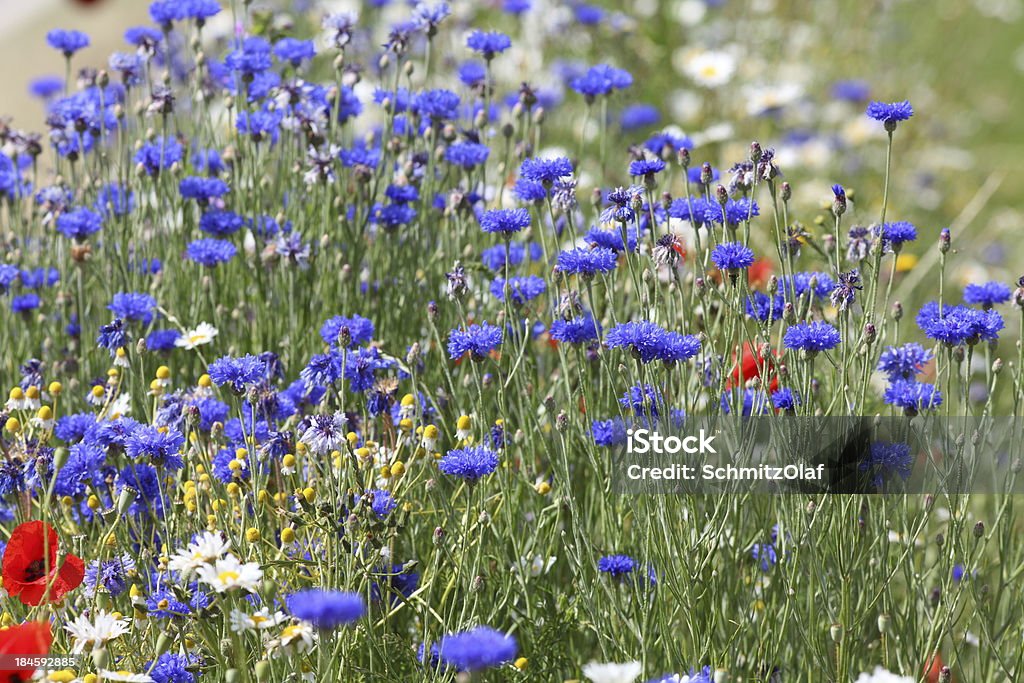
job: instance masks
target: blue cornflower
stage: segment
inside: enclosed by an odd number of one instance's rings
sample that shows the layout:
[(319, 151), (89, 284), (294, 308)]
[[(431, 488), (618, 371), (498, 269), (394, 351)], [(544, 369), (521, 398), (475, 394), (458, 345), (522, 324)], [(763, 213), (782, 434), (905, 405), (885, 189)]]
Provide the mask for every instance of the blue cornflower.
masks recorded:
[(465, 169), (470, 169), (474, 167), (485, 163), (489, 155), (490, 151), (489, 147), (483, 144), (468, 142), (463, 143), (457, 143), (450, 146), (445, 150), (445, 159), (450, 163), (461, 167)]
[(32, 293), (28, 293), (13, 297), (11, 301), (11, 310), (16, 313), (23, 314), (27, 314), (41, 306), (42, 301), (38, 294)]
[(238, 132), (248, 134), (253, 141), (258, 143), (268, 139), (273, 146), (279, 138), (280, 126), (284, 118), (283, 112), (279, 110), (268, 110), (264, 108), (253, 112), (240, 112), (236, 124)]
[(715, 246), (710, 257), (717, 268), (734, 274), (738, 270), (747, 268), (753, 265), (755, 258), (752, 250), (741, 243), (735, 242), (725, 242)]
[(93, 560), (86, 566), (83, 583), (85, 596), (92, 599), (99, 589), (115, 598), (122, 594), (127, 590), (129, 583), (129, 573), (135, 570), (135, 562), (129, 555), (125, 555), (106, 560)]
[(375, 489), (365, 492), (371, 499), (371, 508), (378, 518), (385, 518), (396, 509), (398, 504), (394, 499), (393, 495), (388, 491), (380, 489)]
[(240, 47), (230, 52), (225, 58), (225, 66), (232, 71), (238, 72), (250, 78), (272, 67), (272, 49), (270, 44), (266, 39), (259, 36), (251, 36), (244, 39)]
[(185, 655), (169, 652), (165, 652), (154, 661), (147, 662), (143, 668), (155, 683), (195, 683), (197, 675), (188, 668), (201, 663), (201, 659), (193, 655)]
[(582, 25), (589, 26), (597, 25), (604, 19), (605, 15), (604, 9), (598, 6), (580, 3), (573, 7), (574, 18)]
[(871, 444), (867, 459), (858, 464), (860, 471), (870, 475), (875, 486), (880, 489), (895, 475), (905, 481), (911, 475), (913, 467), (913, 456), (909, 445), (904, 443), (896, 443), (879, 441)]
[(61, 51), (65, 57), (69, 58), (76, 52), (89, 46), (90, 42), (89, 36), (80, 31), (74, 30), (67, 30), (55, 29), (48, 32), (46, 36), (46, 40), (50, 47)]
[(855, 301), (856, 291), (864, 289), (860, 284), (859, 269), (854, 269), (848, 272), (841, 272), (838, 276), (838, 281), (830, 294), (830, 300), (833, 306), (841, 311), (845, 310)]
[(591, 432), (596, 446), (610, 446), (623, 444), (627, 441), (626, 427), (621, 417), (616, 416), (607, 420), (596, 420), (592, 423)]
[[(748, 388), (742, 391), (742, 404), (741, 413), (743, 417), (759, 416), (770, 414), (772, 406), (772, 402), (768, 394), (760, 389)], [(723, 413), (728, 415), (732, 413), (732, 403), (733, 397), (731, 391), (727, 391), (722, 394), (720, 401), (720, 406)]]
[(899, 122), (907, 120), (915, 113), (909, 101), (905, 100), (900, 102), (886, 103), (876, 101), (872, 101), (868, 106), (865, 113), (870, 118), (883, 123), (886, 130), (890, 132), (894, 131)]
[(56, 229), (66, 237), (78, 241), (84, 241), (91, 235), (99, 231), (102, 227), (102, 215), (88, 208), (80, 207), (60, 214), (56, 220)]
[(106, 218), (126, 215), (134, 209), (135, 203), (134, 193), (127, 190), (118, 183), (109, 183), (100, 188), (95, 203), (95, 208)]
[(611, 205), (603, 210), (600, 216), (600, 222), (609, 222), (616, 221), (622, 223), (632, 221), (636, 215), (633, 206), (634, 202), (640, 199), (644, 193), (644, 188), (639, 186), (631, 186), (627, 188), (618, 187), (608, 192), (606, 199)]
[(655, 154), (661, 156), (664, 154), (666, 149), (673, 155), (684, 149), (689, 150), (693, 148), (693, 141), (689, 138), (685, 136), (679, 136), (666, 132), (660, 132), (653, 135), (646, 140), (644, 144), (645, 148)]
[(632, 161), (629, 166), (629, 175), (636, 177), (653, 178), (654, 175), (662, 171), (666, 168), (665, 162), (658, 157), (653, 159), (642, 159)]
[(0, 264), (0, 294), (6, 294), (15, 283), (21, 276), (21, 270), (15, 266), (8, 264)]
[(451, 359), (459, 359), (468, 352), (473, 360), (484, 360), (490, 352), (502, 344), (502, 333), (500, 328), (484, 323), (482, 324), (472, 324), (465, 330), (453, 329), (450, 334), (448, 344), (448, 351)]
[(841, 341), (840, 333), (836, 328), (824, 321), (816, 321), (809, 323), (800, 323), (792, 326), (787, 329), (783, 339), (785, 347), (794, 350), (802, 350), (808, 353), (815, 353), (829, 350), (836, 347)]
[[(514, 277), (508, 280), (508, 290), (511, 302), (517, 306), (520, 306), (544, 293), (546, 289), (546, 284), (542, 277), (532, 276)], [(506, 281), (500, 277), (493, 280), (490, 287), (491, 294), (501, 301), (505, 301), (505, 293)]]
[(506, 258), (508, 259), (510, 268), (521, 264), (529, 256), (532, 260), (537, 260), (542, 257), (540, 246), (535, 243), (526, 245), (516, 242), (510, 242), (507, 254), (505, 244), (495, 245), (484, 250), (481, 254), (481, 260), (486, 267), (495, 272), (504, 270)]
[(419, 28), (425, 32), (429, 38), (433, 37), (436, 33), (438, 27), (445, 19), (451, 15), (451, 7), (445, 2), (440, 2), (431, 6), (425, 2), (419, 2), (412, 11), (412, 18)]
[(115, 295), (107, 308), (118, 318), (131, 322), (141, 322), (146, 326), (152, 321), (153, 311), (157, 305), (156, 300), (150, 295), (137, 292), (120, 292)]
[(351, 391), (359, 393), (370, 390), (376, 382), (376, 372), (387, 369), (393, 366), (393, 361), (382, 356), (376, 347), (357, 348), (345, 356), (344, 377), (350, 382), (348, 387)]
[(110, 324), (101, 326), (96, 341), (99, 346), (109, 350), (112, 358), (116, 355), (117, 349), (127, 347), (130, 341), (130, 337), (125, 327), (124, 322), (120, 319), (114, 319)]
[(785, 303), (782, 296), (777, 295), (773, 296), (769, 296), (762, 292), (757, 291), (753, 293), (752, 297), (748, 297), (745, 304), (747, 315), (763, 323), (770, 323), (781, 318)]
[(496, 209), (488, 211), (480, 215), (479, 222), (483, 231), (489, 233), (498, 233), (509, 235), (529, 227), (530, 223), (530, 215), (528, 210), (524, 208), (517, 209)]
[(436, 647), (436, 656), (441, 663), (461, 671), (472, 672), (500, 666), (514, 659), (519, 649), (515, 639), (512, 635), (505, 635), (487, 626), (480, 626), (471, 630), (443, 636)]
[(142, 145), (135, 154), (134, 161), (137, 165), (141, 165), (150, 176), (155, 176), (159, 174), (160, 170), (169, 168), (174, 164), (180, 162), (183, 156), (183, 149), (180, 143), (173, 137), (158, 137), (152, 142), (148, 142)]
[(222, 11), (220, 5), (214, 0), (156, 0), (150, 4), (149, 13), (152, 20), (159, 25), (167, 27), (176, 21), (194, 20), (200, 26), (208, 19)]
[(236, 393), (241, 394), (247, 385), (259, 384), (265, 378), (265, 364), (256, 356), (248, 354), (241, 357), (224, 356), (212, 362), (207, 369), (210, 379), (218, 386), (227, 385)]
[[(626, 106), (620, 114), (619, 119), (620, 128), (624, 131), (633, 131), (638, 129), (647, 128), (657, 125), (661, 119), (661, 115), (657, 107), (649, 104), (641, 103)], [(662, 149), (650, 150), (656, 154), (660, 154)]]
[(221, 263), (229, 261), (237, 254), (237, 248), (230, 242), (225, 240), (210, 238), (204, 238), (192, 242), (187, 245), (185, 254), (188, 259), (194, 262), (207, 267), (214, 267)]
[(968, 304), (979, 305), (986, 309), (990, 308), (997, 304), (1004, 303), (1010, 300), (1012, 296), (1011, 290), (1008, 286), (1001, 282), (993, 281), (981, 284), (969, 283), (964, 289), (964, 302)]
[(124, 40), (129, 44), (138, 48), (143, 52), (151, 54), (155, 51), (155, 47), (163, 40), (163, 35), (161, 31), (155, 28), (148, 26), (137, 26), (126, 29), (124, 36)]
[(219, 151), (215, 149), (197, 149), (192, 153), (191, 160), (193, 167), (197, 170), (205, 173), (210, 176), (217, 176), (226, 169), (226, 165)]
[(458, 75), (461, 82), (468, 87), (475, 87), (483, 84), (487, 76), (486, 67), (478, 62), (474, 61), (468, 61), (460, 65), (458, 71)]
[(763, 572), (767, 572), (778, 562), (778, 553), (774, 543), (755, 543), (751, 548), (751, 555), (753, 559), (759, 561), (760, 567)]
[(229, 186), (222, 180), (215, 178), (189, 176), (182, 179), (179, 184), (179, 191), (182, 197), (195, 200), (201, 204), (207, 204), (211, 199), (221, 197), (229, 192)]
[(572, 176), (574, 171), (571, 161), (563, 156), (549, 159), (539, 158), (525, 158), (520, 167), (520, 176), (525, 179), (550, 185), (562, 178)]
[(470, 446), (465, 448), (450, 450), (438, 462), (438, 469), (443, 473), (463, 479), (472, 484), (497, 469), (499, 462), (498, 454), (485, 446)]
[(134, 515), (145, 515), (152, 514), (159, 518), (163, 517), (165, 501), (167, 497), (160, 483), (162, 479), (153, 466), (143, 463), (132, 463), (121, 470), (117, 480), (118, 498), (123, 493), (127, 494), (130, 501), (128, 512)]
[(344, 327), (348, 330), (347, 335), (350, 341), (347, 347), (352, 348), (368, 343), (372, 340), (375, 330), (373, 322), (367, 318), (357, 315), (351, 317), (335, 316), (326, 320), (320, 328), (319, 333), (325, 344), (333, 345), (339, 344), (339, 338)]
[(365, 602), (361, 594), (327, 589), (307, 589), (290, 594), (286, 598), (286, 604), (289, 611), (295, 618), (309, 623), (319, 630), (332, 630), (355, 622), (364, 617), (367, 611)]
[(919, 383), (911, 380), (898, 379), (892, 382), (885, 390), (884, 399), (886, 403), (902, 409), (909, 415), (916, 415), (920, 410), (937, 408), (942, 402), (942, 396), (939, 390), (932, 384)]
[(668, 212), (670, 216), (682, 220), (688, 221), (696, 228), (706, 225), (710, 227), (716, 216), (721, 217), (722, 213), (720, 206), (702, 197), (692, 197), (690, 198), (681, 198), (673, 201)]
[(390, 184), (384, 191), (384, 196), (396, 204), (408, 204), (411, 202), (415, 202), (420, 199), (420, 190), (414, 185), (398, 185)]
[(870, 97), (870, 84), (863, 80), (854, 79), (836, 81), (832, 86), (831, 93), (832, 98), (843, 101), (854, 102), (862, 102)]
[(604, 247), (588, 248), (577, 248), (560, 252), (557, 258), (557, 269), (564, 274), (576, 274), (584, 278), (591, 278), (600, 273), (606, 273), (615, 269), (617, 261), (617, 254), (612, 250)]
[(448, 90), (436, 89), (418, 93), (414, 98), (410, 107), (413, 111), (434, 122), (457, 118), (460, 99), (457, 94)]
[(288, 62), (294, 67), (299, 67), (303, 61), (310, 60), (317, 54), (312, 40), (303, 40), (287, 37), (278, 41), (274, 46), (273, 51), (276, 57), (282, 61)]
[(54, 429), (54, 434), (61, 440), (67, 443), (72, 443), (81, 440), (86, 434), (96, 423), (96, 416), (91, 413), (75, 413), (62, 416), (58, 419)]
[(922, 307), (916, 318), (917, 324), (928, 337), (951, 346), (965, 344), (974, 344), (980, 341), (990, 341), (998, 338), (998, 333), (1005, 325), (1002, 317), (995, 309), (980, 310), (960, 305), (942, 305), (941, 312), (937, 302), (929, 302)]
[(886, 223), (875, 229), (875, 235), (882, 237), (883, 245), (895, 252), (899, 252), (903, 244), (907, 242), (916, 240), (917, 236), (917, 231), (914, 225), (905, 221)]
[(892, 346), (887, 347), (881, 354), (877, 370), (886, 374), (890, 381), (895, 381), (901, 379), (910, 380), (923, 371), (924, 365), (934, 358), (932, 352), (917, 343), (909, 343), (898, 347)]
[(660, 390), (649, 384), (631, 386), (619, 400), (619, 404), (624, 408), (632, 410), (635, 415), (657, 418), (660, 412), (659, 407), (665, 402)]
[[(105, 463), (105, 451), (97, 445), (79, 442), (71, 446), (66, 463), (56, 474), (53, 490), (58, 496), (70, 496), (74, 498), (80, 498), (86, 494), (88, 486), (99, 483), (103, 479), (102, 469)], [(92, 423), (95, 425), (95, 416)]]
[(173, 350), (176, 346), (177, 341), (181, 335), (179, 331), (172, 329), (157, 329), (149, 333), (146, 338), (146, 349), (150, 351), (164, 352)]
[(665, 331), (660, 341), (660, 350), (658, 356), (666, 366), (670, 366), (678, 362), (685, 362), (699, 353), (701, 346), (699, 339), (693, 335), (686, 335), (673, 331)]
[(808, 293), (819, 299), (827, 297), (835, 290), (837, 286), (833, 279), (825, 272), (797, 272), (790, 276), (785, 276), (779, 280), (777, 293), (785, 298), (791, 294), (798, 299)]
[(200, 230), (217, 237), (225, 237), (238, 231), (244, 225), (244, 219), (240, 216), (231, 211), (223, 210), (211, 210), (205, 212), (200, 219), (199, 226)]
[(621, 230), (616, 228), (607, 229), (603, 227), (593, 226), (584, 237), (584, 240), (595, 246), (606, 248), (618, 252), (625, 250), (626, 246), (630, 252), (636, 252), (638, 243), (638, 230), (634, 227), (629, 227), (626, 232), (626, 236), (627, 244), (623, 245), (623, 236)]
[(792, 413), (801, 402), (798, 394), (787, 388), (783, 388), (774, 392), (771, 396), (773, 406), (777, 409)]
[(513, 194), (518, 200), (528, 203), (544, 201), (548, 197), (548, 192), (545, 186), (542, 182), (530, 180), (525, 178), (518, 178), (515, 183), (512, 190)]
[(488, 61), (492, 60), (496, 55), (501, 53), (511, 47), (511, 39), (506, 35), (499, 32), (486, 32), (475, 29), (467, 38), (466, 45), (471, 49), (481, 54), (484, 59)]
[(729, 225), (736, 226), (749, 220), (753, 217), (759, 216), (759, 207), (755, 200), (747, 198), (742, 198), (738, 200), (728, 199), (724, 208), (717, 203), (709, 202), (707, 210), (709, 219), (721, 224), (723, 221)]
[(625, 578), (631, 574), (638, 568), (639, 564), (636, 560), (627, 555), (621, 554), (602, 556), (598, 561), (598, 570), (614, 578), (619, 579)]
[(651, 321), (629, 321), (617, 325), (609, 331), (605, 339), (605, 344), (610, 348), (628, 348), (634, 357), (645, 364), (661, 358), (662, 344), (666, 333), (664, 329)]
[(584, 74), (572, 79), (569, 84), (572, 89), (585, 96), (589, 101), (601, 95), (607, 95), (616, 90), (626, 89), (632, 85), (633, 79), (629, 72), (603, 64), (589, 68)]
[(148, 425), (139, 425), (130, 434), (125, 444), (125, 451), (128, 456), (137, 459), (145, 458), (149, 463), (159, 467), (163, 466), (170, 470), (179, 470), (184, 464), (179, 451), (185, 440), (180, 432), (172, 430), (162, 431), (156, 427)]
[(30, 82), (29, 91), (32, 95), (44, 100), (48, 100), (53, 97), (62, 93), (64, 89), (65, 81), (63, 77), (57, 76), (43, 76), (34, 79)]
[(553, 321), (550, 327), (550, 334), (551, 338), (562, 343), (581, 344), (598, 338), (600, 331), (600, 326), (589, 312), (585, 312), (581, 317), (574, 318), (567, 320), (559, 318)]
[[(32, 289), (36, 290), (55, 285), (60, 281), (60, 272), (55, 268), (43, 268), (41, 267), (30, 270), (24, 270), (20, 271), (20, 278), (22, 286), (27, 289)], [(10, 282), (4, 283), (7, 279), (4, 275), (0, 274), (0, 289), (9, 287)], [(19, 276), (17, 273), (15, 277)]]

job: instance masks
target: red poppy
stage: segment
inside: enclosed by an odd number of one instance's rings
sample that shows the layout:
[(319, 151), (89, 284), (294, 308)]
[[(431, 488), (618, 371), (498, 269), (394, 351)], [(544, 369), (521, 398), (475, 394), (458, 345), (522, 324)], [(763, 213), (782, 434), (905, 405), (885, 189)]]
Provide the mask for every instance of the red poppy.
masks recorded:
[(771, 262), (767, 259), (759, 258), (748, 268), (748, 278), (751, 286), (755, 287), (766, 284), (772, 275), (773, 270)]
[(775, 366), (776, 362), (774, 350), (769, 359), (754, 350), (750, 342), (743, 345), (742, 361), (733, 367), (727, 388), (730, 389), (740, 383), (741, 374), (744, 383), (756, 377), (761, 377), (762, 373), (768, 374), (771, 378), (768, 388), (770, 393), (774, 393), (778, 388), (779, 381)]
[[(936, 653), (925, 668), (925, 681), (928, 683), (938, 683), (942, 671), (945, 667), (940, 653)], [(955, 679), (951, 675), (950, 679), (951, 683), (955, 683)]]
[(70, 591), (80, 585), (84, 577), (84, 562), (73, 554), (67, 554), (62, 564), (58, 564), (59, 538), (53, 527), (43, 521), (32, 521), (20, 525), (14, 529), (2, 558), (2, 571), (4, 587), (12, 597), (18, 597), (25, 605), (36, 606), (44, 602), (58, 602)]
[[(0, 628), (0, 653), (5, 661), (9, 659), (8, 655), (37, 656), (44, 656), (48, 654), (52, 640), (51, 628), (49, 622), (27, 622), (23, 624), (4, 628)], [(0, 669), (0, 683), (21, 683), (29, 680), (36, 670), (35, 666), (30, 668), (6, 668)], [(8, 663), (13, 666), (13, 661)]]

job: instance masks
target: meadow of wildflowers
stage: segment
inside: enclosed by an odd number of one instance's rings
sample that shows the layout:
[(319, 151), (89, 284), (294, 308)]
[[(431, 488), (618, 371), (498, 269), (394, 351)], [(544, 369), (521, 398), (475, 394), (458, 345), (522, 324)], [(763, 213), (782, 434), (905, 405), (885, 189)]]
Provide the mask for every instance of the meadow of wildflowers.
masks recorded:
[[(944, 173), (935, 137), (956, 111), (821, 58), (820, 74), (792, 68), (821, 46), (794, 23), (789, 53), (754, 59), (759, 30), (790, 20), (750, 4), (757, 21), (728, 1), (688, 0), (671, 5), (507, 0), (485, 3), (154, 0), (149, 25), (123, 26), (124, 48), (99, 64), (82, 59), (91, 37), (59, 22), (44, 37), (51, 63), (23, 65), (44, 116), (0, 124), (0, 383), (8, 393), (0, 411), (0, 681), (522, 681), (663, 682), (998, 682), (1024, 678), (1024, 519), (1011, 493), (890, 492), (933, 454), (908, 443), (874, 442), (860, 468), (873, 493), (617, 495), (611, 477), (630, 428), (686, 428), (687, 420), (879, 416), (908, 425), (936, 419), (1012, 420), (1024, 399), (1024, 278), (1006, 255), (959, 264), (961, 246), (996, 242), (973, 218), (994, 191), (983, 177)], [(1012, 452), (987, 453), (1005, 491), (1014, 490), (1021, 463)], [(48, 655), (69, 660), (42, 666), (15, 657)], [(956, 133), (947, 134), (944, 160), (955, 157)], [(646, 26), (671, 20), (671, 38)]]

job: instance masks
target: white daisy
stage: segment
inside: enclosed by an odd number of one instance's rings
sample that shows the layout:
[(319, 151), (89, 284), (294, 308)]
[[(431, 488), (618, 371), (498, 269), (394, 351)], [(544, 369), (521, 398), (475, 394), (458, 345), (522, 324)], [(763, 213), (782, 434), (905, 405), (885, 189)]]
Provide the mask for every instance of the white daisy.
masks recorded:
[(316, 642), (316, 634), (312, 625), (307, 622), (300, 622), (286, 626), (278, 638), (268, 641), (266, 647), (268, 654), (272, 656), (289, 653), (302, 653), (311, 649)]
[(172, 571), (180, 572), (184, 577), (199, 568), (223, 557), (230, 549), (231, 543), (218, 532), (204, 531), (184, 549), (179, 550), (170, 558), (169, 567)]
[(916, 679), (912, 677), (899, 675), (891, 672), (879, 666), (875, 668), (873, 672), (869, 673), (865, 672), (860, 674), (855, 681), (855, 683), (913, 683)]
[(216, 560), (215, 565), (205, 564), (198, 568), (197, 573), (198, 579), (220, 593), (241, 589), (251, 592), (257, 592), (263, 576), (260, 566), (256, 563), (243, 563), (234, 556), (230, 554), (223, 558)]
[(232, 631), (237, 633), (267, 629), (277, 625), (286, 620), (287, 616), (282, 612), (270, 613), (267, 607), (250, 614), (236, 608), (230, 612), (230, 626)]
[(731, 80), (737, 66), (736, 60), (729, 52), (708, 50), (682, 56), (680, 58), (683, 73), (693, 80), (698, 85), (709, 88), (716, 88), (726, 84)]
[(145, 674), (138, 674), (123, 670), (115, 671), (100, 669), (98, 673), (102, 681), (113, 681), (133, 683), (153, 683), (154, 679)]
[(83, 614), (78, 616), (75, 620), (65, 624), (65, 628), (72, 636), (74, 640), (72, 652), (76, 654), (81, 654), (85, 652), (104, 648), (108, 642), (128, 632), (131, 619), (117, 616), (100, 610), (95, 613), (95, 618), (91, 619)]
[(198, 346), (210, 343), (218, 334), (218, 330), (212, 325), (206, 322), (202, 322), (193, 330), (187, 330), (174, 342), (177, 347), (189, 350), (196, 348)]
[(635, 661), (621, 664), (615, 663), (603, 663), (591, 662), (583, 667), (583, 674), (593, 683), (632, 683), (642, 674), (642, 665)]

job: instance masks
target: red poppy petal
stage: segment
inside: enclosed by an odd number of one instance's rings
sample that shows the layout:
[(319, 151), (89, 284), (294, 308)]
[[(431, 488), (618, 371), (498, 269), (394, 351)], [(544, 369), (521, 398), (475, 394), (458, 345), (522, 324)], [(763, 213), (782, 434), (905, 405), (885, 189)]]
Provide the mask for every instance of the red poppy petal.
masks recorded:
[(68, 554), (58, 573), (50, 592), (50, 600), (54, 602), (61, 600), (65, 594), (78, 587), (82, 582), (84, 578), (84, 564), (83, 560), (74, 555)]

